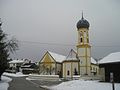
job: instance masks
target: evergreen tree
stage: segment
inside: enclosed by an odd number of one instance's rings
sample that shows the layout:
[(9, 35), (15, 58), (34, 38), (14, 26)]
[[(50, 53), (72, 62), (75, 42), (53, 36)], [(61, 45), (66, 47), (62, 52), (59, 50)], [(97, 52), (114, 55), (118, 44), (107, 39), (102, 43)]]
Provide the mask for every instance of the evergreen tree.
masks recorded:
[(1, 28), (2, 24), (1, 20), (0, 23), (0, 79), (1, 81), (1, 76), (6, 69), (7, 69), (8, 65), (8, 58), (10, 54), (11, 51), (12, 53), (18, 49), (18, 47), (17, 40), (14, 38), (10, 40), (7, 40), (7, 34), (4, 33)]

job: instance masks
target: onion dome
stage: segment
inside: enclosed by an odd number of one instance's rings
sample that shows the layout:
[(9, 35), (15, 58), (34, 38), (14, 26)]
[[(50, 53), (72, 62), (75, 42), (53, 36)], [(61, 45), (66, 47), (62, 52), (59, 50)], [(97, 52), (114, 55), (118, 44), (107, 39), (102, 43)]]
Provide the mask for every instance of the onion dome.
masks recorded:
[(78, 21), (77, 26), (78, 29), (83, 28), (89, 28), (90, 24), (89, 23), (86, 19), (83, 18), (83, 14), (82, 12), (82, 16), (81, 20)]

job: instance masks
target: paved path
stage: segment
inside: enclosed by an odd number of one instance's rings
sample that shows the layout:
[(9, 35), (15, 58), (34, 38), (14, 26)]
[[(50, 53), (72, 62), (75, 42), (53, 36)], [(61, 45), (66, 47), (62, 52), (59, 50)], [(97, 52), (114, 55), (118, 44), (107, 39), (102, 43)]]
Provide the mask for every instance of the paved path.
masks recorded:
[(25, 77), (18, 77), (16, 78), (12, 78), (12, 80), (9, 84), (9, 86), (8, 90), (49, 90), (41, 87), (37, 84), (25, 79)]

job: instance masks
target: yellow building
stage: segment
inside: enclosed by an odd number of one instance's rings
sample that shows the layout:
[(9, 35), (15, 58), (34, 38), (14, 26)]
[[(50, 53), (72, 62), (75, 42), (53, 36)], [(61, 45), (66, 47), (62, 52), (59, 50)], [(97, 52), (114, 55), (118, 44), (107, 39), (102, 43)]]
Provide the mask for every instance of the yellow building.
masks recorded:
[(66, 57), (62, 55), (57, 54), (49, 51), (47, 51), (42, 58), (39, 63), (39, 74), (46, 75), (62, 75), (62, 61), (65, 60)]

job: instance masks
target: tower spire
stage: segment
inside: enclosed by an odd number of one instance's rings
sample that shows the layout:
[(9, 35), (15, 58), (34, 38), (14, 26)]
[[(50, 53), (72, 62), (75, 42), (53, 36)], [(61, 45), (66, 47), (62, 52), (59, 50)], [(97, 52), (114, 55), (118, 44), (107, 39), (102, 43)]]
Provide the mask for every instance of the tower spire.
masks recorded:
[(84, 19), (83, 16), (83, 10), (82, 13), (82, 19)]
[(88, 21), (85, 19), (84, 20), (83, 14), (83, 10), (82, 12), (82, 16), (81, 20), (78, 21), (77, 25), (77, 29), (84, 28), (85, 28), (89, 29), (89, 25), (90, 26)]
[(0, 17), (0, 27), (2, 24), (1, 18)]

